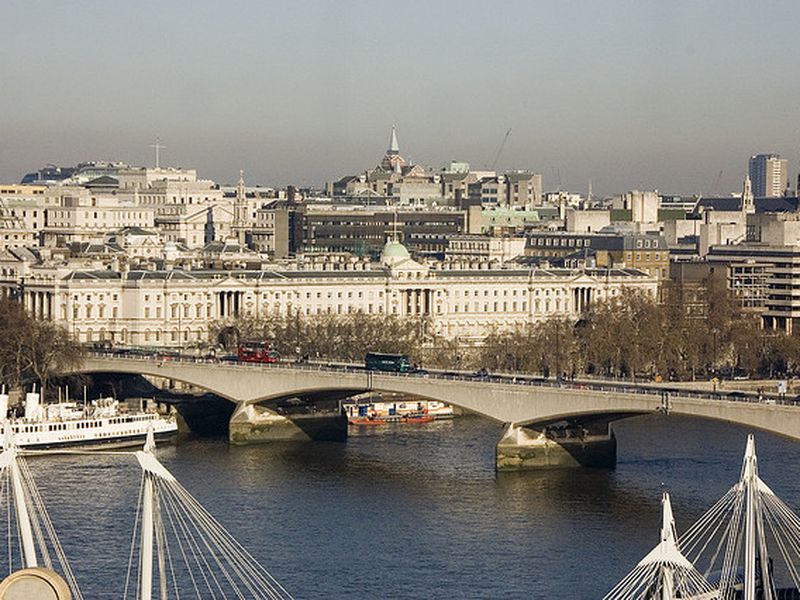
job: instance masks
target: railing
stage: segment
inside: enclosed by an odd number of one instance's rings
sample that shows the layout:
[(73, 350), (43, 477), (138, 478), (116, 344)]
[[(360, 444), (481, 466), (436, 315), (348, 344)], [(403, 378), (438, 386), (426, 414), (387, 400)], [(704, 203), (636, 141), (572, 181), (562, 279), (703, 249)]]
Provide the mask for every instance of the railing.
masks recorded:
[(239, 362), (235, 359), (152, 354), (126, 354), (110, 351), (88, 351), (89, 356), (123, 361), (156, 363), (160, 366), (177, 363), (186, 364), (207, 364), (242, 369), (310, 371), (308, 372), (365, 374), (369, 376), (369, 388), (374, 376), (415, 379), (541, 387), (556, 389), (649, 395), (656, 396), (665, 402), (675, 397), (719, 401), (726, 401), (772, 405), (800, 406), (800, 395), (797, 399), (784, 395), (768, 393), (706, 391), (663, 387), (663, 385), (631, 382), (627, 383), (612, 380), (592, 379), (559, 380), (525, 375), (505, 373), (480, 374), (463, 371), (451, 371), (431, 370), (401, 373), (389, 371), (368, 370), (362, 365), (341, 362), (313, 361), (294, 363), (261, 363)]

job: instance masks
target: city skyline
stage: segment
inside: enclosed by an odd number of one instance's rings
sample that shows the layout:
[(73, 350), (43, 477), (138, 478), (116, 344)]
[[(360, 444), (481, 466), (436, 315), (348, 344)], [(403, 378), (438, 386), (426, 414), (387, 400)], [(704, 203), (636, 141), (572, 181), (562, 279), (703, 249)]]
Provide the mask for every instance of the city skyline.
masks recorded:
[(694, 3), (506, 3), (500, 12), (475, 3), (421, 5), (410, 1), (402, 12), (390, 4), (306, 2), (289, 6), (243, 2), (233, 11), (209, 3), (96, 7), (88, 1), (82, 10), (47, 2), (6, 4), (0, 24), (7, 90), (0, 102), (4, 116), (4, 143), (0, 153), (0, 179), (10, 183), (46, 163), (69, 164), (98, 158), (151, 166), (153, 144), (157, 136), (166, 147), (161, 156), (163, 165), (191, 167), (211, 179), (233, 184), (241, 167), (252, 184), (322, 186), (325, 182), (372, 167), (384, 153), (390, 125), (396, 124), (404, 157), (434, 168), (450, 160), (464, 160), (477, 170), (491, 165), (507, 129), (513, 130), (497, 163), (498, 170), (530, 169), (543, 174), (544, 188), (585, 192), (590, 179), (598, 196), (637, 188), (684, 194), (723, 195), (740, 190), (750, 155), (775, 152), (788, 159), (789, 181), (793, 185), (798, 168), (797, 97), (800, 87), (790, 75), (794, 61), (780, 41), (789, 38), (800, 11), (792, 2), (760, 4), (761, 17), (774, 23), (769, 37), (753, 33), (752, 10), (724, 2)]

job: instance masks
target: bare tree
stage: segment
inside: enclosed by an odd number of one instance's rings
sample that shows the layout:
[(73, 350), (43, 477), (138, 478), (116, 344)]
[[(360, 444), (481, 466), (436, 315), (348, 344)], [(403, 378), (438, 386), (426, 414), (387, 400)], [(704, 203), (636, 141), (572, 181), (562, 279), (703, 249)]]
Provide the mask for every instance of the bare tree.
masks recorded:
[(68, 371), (82, 363), (84, 355), (83, 347), (73, 340), (67, 331), (49, 321), (39, 321), (32, 318), (15, 302), (5, 299), (0, 301), (0, 326), (5, 333), (0, 339), (0, 374), (5, 382), (12, 386), (25, 386), (35, 383), (39, 383), (44, 394), (48, 388), (50, 381), (55, 374)]

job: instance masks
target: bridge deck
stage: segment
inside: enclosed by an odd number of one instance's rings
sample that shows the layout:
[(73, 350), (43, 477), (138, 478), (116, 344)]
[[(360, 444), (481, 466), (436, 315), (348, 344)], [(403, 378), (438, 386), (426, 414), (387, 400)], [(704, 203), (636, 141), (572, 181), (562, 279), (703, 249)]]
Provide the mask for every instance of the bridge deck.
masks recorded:
[(671, 388), (668, 384), (649, 384), (589, 379), (563, 381), (523, 375), (495, 374), (486, 376), (454, 371), (435, 371), (416, 373), (398, 373), (366, 371), (363, 366), (337, 363), (279, 364), (232, 363), (191, 357), (124, 356), (109, 353), (89, 355), (80, 371), (134, 373), (157, 376), (183, 381), (209, 390), (235, 402), (256, 403), (267, 399), (330, 391), (359, 393), (372, 390), (412, 394), (450, 403), (504, 423), (533, 424), (565, 418), (579, 419), (602, 415), (631, 416), (659, 411), (729, 421), (800, 439), (800, 408), (794, 400), (776, 395)]

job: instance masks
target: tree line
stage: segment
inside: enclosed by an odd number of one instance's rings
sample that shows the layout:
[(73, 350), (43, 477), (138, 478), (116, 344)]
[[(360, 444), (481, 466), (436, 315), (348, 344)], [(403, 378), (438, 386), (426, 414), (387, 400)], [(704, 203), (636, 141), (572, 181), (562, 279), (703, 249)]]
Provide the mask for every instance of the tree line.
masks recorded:
[(487, 337), (481, 349), (481, 360), (491, 369), (570, 376), (588, 374), (617, 377), (641, 377), (683, 380), (698, 378), (745, 376), (775, 377), (793, 374), (800, 369), (800, 339), (782, 331), (761, 329), (759, 315), (743, 310), (722, 281), (709, 280), (698, 286), (689, 288), (674, 284), (664, 286), (660, 302), (641, 292), (626, 289), (619, 295), (595, 303), (577, 322), (553, 319), (525, 326), (512, 331), (494, 332)]
[(357, 313), (345, 315), (272, 315), (257, 319), (249, 317), (216, 323), (212, 328), (212, 341), (233, 349), (240, 339), (270, 340), (282, 358), (313, 358), (360, 362), (368, 351), (408, 354), (415, 363), (428, 368), (474, 369), (560, 376), (598, 375), (616, 377), (644, 377), (680, 380), (741, 375), (770, 377), (790, 375), (800, 370), (800, 338), (779, 331), (762, 329), (758, 315), (743, 310), (723, 282), (711, 279), (696, 287), (666, 284), (658, 301), (645, 293), (623, 289), (619, 295), (596, 302), (577, 320), (556, 317), (508, 330), (494, 330), (480, 344), (464, 345), (434, 334), (429, 319)]

